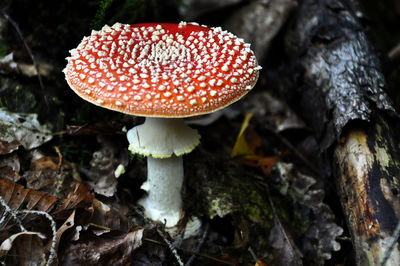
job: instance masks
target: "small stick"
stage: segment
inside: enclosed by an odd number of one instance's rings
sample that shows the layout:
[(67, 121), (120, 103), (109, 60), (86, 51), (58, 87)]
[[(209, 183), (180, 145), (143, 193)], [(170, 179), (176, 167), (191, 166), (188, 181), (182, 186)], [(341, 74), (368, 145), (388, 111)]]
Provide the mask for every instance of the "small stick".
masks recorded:
[(255, 265), (257, 266), (261, 266), (257, 257), (255, 253), (251, 247), (249, 246), (248, 250), (255, 261)]
[(136, 214), (137, 213), (148, 223), (155, 227), (158, 233), (162, 238), (169, 248), (172, 254), (173, 254), (177, 261), (180, 266), (184, 266), (184, 265), (176, 250), (176, 249), (173, 245), (166, 237), (164, 232), (152, 221), (146, 217), (144, 215), (142, 211), (135, 207), (132, 208), (135, 210)]
[(171, 242), (172, 241), (169, 241), (165, 235), (165, 232), (162, 230), (157, 226), (156, 225), (156, 229), (158, 233), (162, 238), (167, 245), (174, 256), (176, 260), (180, 266), (184, 266), (184, 265), (176, 249)]
[[(198, 253), (194, 252), (194, 251), (178, 247), (177, 249), (183, 252), (189, 253), (190, 254), (194, 254), (198, 256), (206, 258), (220, 263), (228, 265), (236, 265), (236, 264), (219, 259), (206, 254)], [(166, 244), (159, 241), (147, 238), (145, 238), (142, 240), (149, 242), (160, 245), (166, 246)]]
[(5, 209), (3, 214), (0, 220), (0, 224), (4, 223), (4, 222), (6, 218), (6, 214), (8, 213), (12, 216), (22, 232), (26, 232), (27, 231), (24, 226), (23, 226), (21, 221), (17, 216), (17, 212), (16, 212), (10, 208), (3, 198), (0, 195), (0, 203)]
[(185, 266), (190, 266), (193, 262), (196, 256), (197, 255), (195, 254), (200, 252), (202, 246), (203, 246), (208, 235), (209, 228), (209, 224), (208, 222), (205, 226), (204, 232), (202, 238), (199, 243), (195, 251), (196, 253), (192, 254), (192, 255), (186, 263)]

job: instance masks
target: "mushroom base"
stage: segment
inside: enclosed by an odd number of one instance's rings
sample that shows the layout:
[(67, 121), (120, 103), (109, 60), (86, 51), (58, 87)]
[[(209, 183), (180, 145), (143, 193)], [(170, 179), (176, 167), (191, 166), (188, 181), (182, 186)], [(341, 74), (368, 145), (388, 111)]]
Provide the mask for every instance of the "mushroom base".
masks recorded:
[(180, 214), (182, 206), (181, 191), (183, 180), (183, 162), (181, 156), (173, 156), (169, 158), (159, 159), (150, 156), (147, 158), (148, 168), (148, 177), (146, 182), (142, 185), (142, 189), (146, 190), (148, 194), (138, 202), (145, 208), (145, 215), (155, 221), (159, 221), (165, 223), (166, 227), (173, 227), (178, 223), (181, 217)]

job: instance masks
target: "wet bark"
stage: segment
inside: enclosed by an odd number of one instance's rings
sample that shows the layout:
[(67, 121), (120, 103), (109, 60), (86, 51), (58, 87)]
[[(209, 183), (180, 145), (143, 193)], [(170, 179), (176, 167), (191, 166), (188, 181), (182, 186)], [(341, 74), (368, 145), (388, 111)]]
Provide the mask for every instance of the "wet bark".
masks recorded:
[[(400, 151), (392, 128), (387, 122), (398, 118), (385, 91), (386, 83), (377, 57), (367, 39), (363, 24), (364, 16), (356, 1), (350, 0), (335, 1), (331, 0), (302, 0), (296, 18), (286, 37), (290, 44), (288, 53), (293, 63), (290, 69), (293, 79), (287, 84), (285, 93), (296, 104), (307, 123), (315, 132), (322, 152), (328, 153), (333, 150), (332, 159), (334, 177), (338, 185), (338, 191), (354, 246), (358, 265), (374, 265), (382, 259), (400, 216), (399, 204)], [(397, 244), (387, 265), (396, 265), (400, 259), (399, 249)]]
[[(392, 130), (385, 119), (379, 117), (371, 119), (370, 123), (359, 125), (355, 123), (343, 133), (340, 143), (336, 145), (334, 153), (335, 169), (334, 173), (337, 179), (338, 190), (356, 251), (358, 265), (374, 265), (381, 261), (392, 239), (392, 235), (400, 216), (400, 205), (399, 198), (400, 186), (398, 177), (400, 176), (400, 153), (399, 146), (394, 137)], [(386, 265), (398, 265), (400, 258), (399, 248), (397, 243), (395, 248), (390, 255)]]

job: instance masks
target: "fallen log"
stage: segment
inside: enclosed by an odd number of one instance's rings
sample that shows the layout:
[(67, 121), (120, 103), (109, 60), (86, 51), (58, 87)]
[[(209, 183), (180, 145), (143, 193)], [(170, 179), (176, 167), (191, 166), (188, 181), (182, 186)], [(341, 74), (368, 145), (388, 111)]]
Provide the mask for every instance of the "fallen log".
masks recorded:
[[(356, 1), (350, 0), (333, 1), (327, 0), (302, 0), (296, 18), (286, 37), (288, 42), (292, 83), (287, 88), (286, 94), (297, 106), (304, 119), (314, 131), (322, 153), (329, 153), (333, 167), (332, 172), (337, 184), (339, 196), (355, 251), (357, 265), (376, 265), (381, 262), (387, 251), (400, 217), (400, 152), (391, 123), (399, 119), (385, 91), (386, 82), (382, 73), (379, 60), (368, 40), (362, 22), (364, 16)], [(400, 261), (400, 251), (397, 242), (390, 255), (386, 265), (398, 265)]]

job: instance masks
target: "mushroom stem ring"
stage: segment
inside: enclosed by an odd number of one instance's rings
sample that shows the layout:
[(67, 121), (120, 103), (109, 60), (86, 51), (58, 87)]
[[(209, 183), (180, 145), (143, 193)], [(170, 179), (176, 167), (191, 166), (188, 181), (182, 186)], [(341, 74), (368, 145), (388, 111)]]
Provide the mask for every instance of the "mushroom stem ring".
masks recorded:
[(185, 125), (181, 118), (205, 114), (219, 110), (237, 101), (252, 89), (258, 78), (260, 67), (249, 44), (242, 39), (218, 27), (211, 28), (193, 23), (182, 22), (178, 24), (164, 23), (148, 23), (132, 25), (117, 23), (110, 27), (106, 25), (99, 31), (92, 31), (91, 35), (83, 39), (76, 49), (72, 49), (64, 72), (69, 85), (80, 97), (99, 106), (127, 114), (147, 117), (145, 123), (130, 130), (128, 136), (131, 151), (148, 156), (148, 181), (142, 186), (149, 194), (139, 202), (146, 208), (146, 214), (154, 220), (163, 222), (167, 219), (167, 226), (175, 226), (179, 220), (182, 203), (180, 193), (183, 177), (182, 155), (191, 151), (198, 145), (200, 137), (197, 131)]
[(135, 153), (143, 154), (147, 156), (147, 169), (148, 167), (147, 181), (142, 185), (142, 189), (147, 190), (147, 195), (138, 202), (145, 208), (145, 214), (154, 221), (166, 222), (166, 227), (172, 227), (176, 225), (180, 219), (182, 204), (181, 190), (184, 176), (182, 155), (191, 151), (198, 145), (200, 137), (197, 131), (186, 125), (182, 119), (151, 118), (147, 118), (144, 124), (135, 127), (128, 131), (127, 136), (129, 143), (129, 150)]

